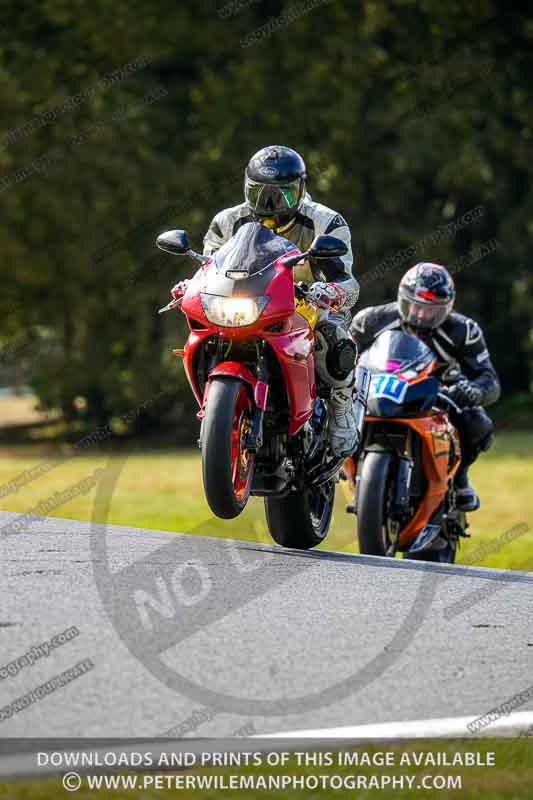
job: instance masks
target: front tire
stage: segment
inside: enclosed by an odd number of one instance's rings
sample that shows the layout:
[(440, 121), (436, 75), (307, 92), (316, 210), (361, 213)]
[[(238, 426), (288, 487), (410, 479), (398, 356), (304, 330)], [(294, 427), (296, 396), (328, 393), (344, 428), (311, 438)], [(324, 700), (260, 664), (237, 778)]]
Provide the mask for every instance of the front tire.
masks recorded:
[(288, 548), (303, 549), (309, 549), (318, 546), (325, 538), (330, 526), (333, 510), (335, 491), (335, 481), (329, 481), (319, 487), (307, 488), (302, 492), (290, 494), (282, 498), (265, 498), (265, 510), (268, 528), (272, 537), (276, 543)]
[(245, 446), (245, 437), (248, 432), (253, 409), (253, 405), (248, 388), (241, 380), (227, 377), (214, 378), (209, 388), (202, 428), (202, 470), (205, 495), (210, 508), (216, 516), (225, 519), (235, 518), (244, 510), (250, 494), (254, 468), (254, 459)]
[(357, 531), (360, 554), (385, 556), (388, 546), (386, 527), (387, 517), (387, 507), (391, 468), (393, 461), (393, 454), (388, 452), (367, 452), (362, 465), (357, 500)]

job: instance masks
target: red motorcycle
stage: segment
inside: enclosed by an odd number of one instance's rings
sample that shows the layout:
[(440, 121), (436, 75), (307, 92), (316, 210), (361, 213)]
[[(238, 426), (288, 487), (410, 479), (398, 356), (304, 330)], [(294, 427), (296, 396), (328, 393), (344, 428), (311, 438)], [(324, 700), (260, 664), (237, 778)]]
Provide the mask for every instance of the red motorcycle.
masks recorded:
[[(157, 238), (157, 246), (171, 254), (187, 254), (201, 264), (182, 299), (170, 302), (160, 313), (178, 307), (186, 316), (190, 332), (185, 348), (173, 352), (183, 360), (188, 381), (200, 407), (200, 440), (204, 489), (209, 506), (215, 515), (229, 520), (243, 511), (250, 495), (263, 496), (269, 531), (276, 542), (287, 547), (306, 549), (318, 545), (326, 536), (331, 520), (336, 485), (343, 460), (331, 454), (327, 434), (327, 400), (329, 388), (316, 383), (314, 361), (314, 329), (319, 317), (316, 307), (307, 301), (305, 284), (294, 284), (293, 268), (308, 255), (316, 259), (345, 255), (347, 245), (332, 236), (318, 235), (307, 252), (302, 253), (290, 242), (257, 223), (247, 223), (210, 258), (191, 250), (186, 231), (168, 231)], [(359, 419), (362, 425), (368, 383), (362, 373), (355, 388), (361, 398)]]

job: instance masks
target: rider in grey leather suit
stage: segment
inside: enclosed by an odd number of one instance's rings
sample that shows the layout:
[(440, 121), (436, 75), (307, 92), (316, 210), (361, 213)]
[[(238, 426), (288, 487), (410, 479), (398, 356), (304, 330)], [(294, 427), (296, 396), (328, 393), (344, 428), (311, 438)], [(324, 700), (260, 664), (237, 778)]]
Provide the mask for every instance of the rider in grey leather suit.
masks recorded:
[(315, 354), (316, 371), (321, 381), (331, 388), (328, 406), (329, 416), (328, 425), (330, 444), (335, 455), (342, 456), (353, 452), (357, 445), (357, 429), (353, 403), (354, 368), (356, 348), (348, 328), (351, 318), (351, 309), (358, 299), (359, 286), (352, 274), (353, 260), (350, 231), (346, 222), (340, 214), (324, 205), (314, 202), (306, 191), (306, 170), (304, 162), (296, 152), (286, 147), (272, 146), (263, 149), (253, 156), (246, 169), (245, 182), (245, 202), (219, 212), (212, 221), (204, 239), (204, 254), (211, 255), (235, 234), (241, 226), (253, 221), (259, 222), (296, 245), (302, 252), (307, 250), (315, 237), (320, 234), (330, 234), (346, 243), (348, 250), (344, 256), (324, 259), (309, 259), (305, 265), (310, 273), (312, 284), (308, 292), (320, 310), (320, 317), (316, 330), (317, 342)]

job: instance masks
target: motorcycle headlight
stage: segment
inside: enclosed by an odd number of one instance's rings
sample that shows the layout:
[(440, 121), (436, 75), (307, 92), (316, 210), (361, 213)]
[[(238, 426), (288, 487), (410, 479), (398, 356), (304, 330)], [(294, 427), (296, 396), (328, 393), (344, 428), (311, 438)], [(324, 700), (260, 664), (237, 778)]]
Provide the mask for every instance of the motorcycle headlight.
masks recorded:
[(258, 319), (268, 302), (270, 298), (265, 296), (252, 298), (238, 297), (226, 297), (201, 293), (200, 298), (202, 307), (206, 317), (212, 323), (224, 327), (240, 327), (252, 324)]

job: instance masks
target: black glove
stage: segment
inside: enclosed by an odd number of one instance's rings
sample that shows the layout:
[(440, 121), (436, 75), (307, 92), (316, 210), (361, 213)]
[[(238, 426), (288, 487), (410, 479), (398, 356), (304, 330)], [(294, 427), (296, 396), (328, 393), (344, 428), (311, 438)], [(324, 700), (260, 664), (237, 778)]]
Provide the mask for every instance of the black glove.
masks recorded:
[(305, 299), (306, 296), (309, 289), (309, 285), (305, 282), (301, 281), (296, 283), (294, 287), (296, 299)]
[(453, 400), (459, 405), (466, 407), (472, 407), (481, 405), (484, 393), (482, 389), (476, 384), (466, 379), (463, 379), (448, 389), (448, 392)]

